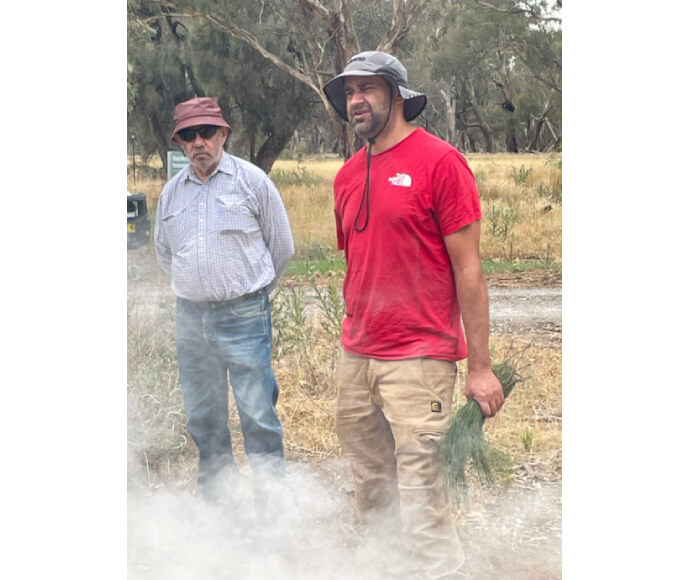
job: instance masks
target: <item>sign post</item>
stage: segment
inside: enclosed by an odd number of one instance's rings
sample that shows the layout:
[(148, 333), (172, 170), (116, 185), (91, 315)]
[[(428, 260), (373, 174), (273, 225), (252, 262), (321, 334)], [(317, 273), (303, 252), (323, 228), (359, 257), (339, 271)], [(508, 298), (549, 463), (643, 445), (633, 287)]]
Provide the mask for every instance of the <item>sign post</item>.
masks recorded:
[(189, 163), (187, 158), (182, 152), (178, 151), (168, 151), (167, 156), (167, 179), (169, 180), (180, 171)]

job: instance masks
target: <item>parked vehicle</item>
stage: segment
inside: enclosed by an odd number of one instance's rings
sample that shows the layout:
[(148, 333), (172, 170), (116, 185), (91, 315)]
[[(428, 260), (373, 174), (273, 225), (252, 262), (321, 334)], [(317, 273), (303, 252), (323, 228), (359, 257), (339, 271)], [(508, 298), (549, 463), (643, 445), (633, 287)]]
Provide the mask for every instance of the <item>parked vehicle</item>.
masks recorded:
[(127, 199), (127, 249), (135, 249), (145, 244), (149, 241), (151, 232), (151, 222), (147, 206), (146, 195), (142, 193), (136, 194), (131, 194), (128, 190)]

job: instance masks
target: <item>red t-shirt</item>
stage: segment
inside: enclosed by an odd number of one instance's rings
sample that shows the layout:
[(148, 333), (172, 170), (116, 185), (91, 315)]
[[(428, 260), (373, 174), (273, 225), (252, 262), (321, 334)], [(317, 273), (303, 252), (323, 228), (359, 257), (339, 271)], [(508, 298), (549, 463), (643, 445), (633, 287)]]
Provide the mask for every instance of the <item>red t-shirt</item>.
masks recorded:
[[(354, 231), (354, 223), (362, 198), (366, 176), (366, 148), (359, 150), (341, 169), (334, 180), (335, 210), (339, 249), (345, 249), (347, 268), (344, 284), (346, 311), (342, 334), (342, 343), (345, 350), (356, 355), (392, 360), (419, 357), (455, 361), (466, 357), (467, 347), (461, 324), (452, 266), (444, 244), (444, 237), (481, 218), (480, 202), (474, 176), (462, 155), (448, 143), (428, 133), (423, 128), (418, 128), (394, 147), (371, 157), (369, 223), (363, 232)], [(364, 225), (364, 208), (357, 225)]]

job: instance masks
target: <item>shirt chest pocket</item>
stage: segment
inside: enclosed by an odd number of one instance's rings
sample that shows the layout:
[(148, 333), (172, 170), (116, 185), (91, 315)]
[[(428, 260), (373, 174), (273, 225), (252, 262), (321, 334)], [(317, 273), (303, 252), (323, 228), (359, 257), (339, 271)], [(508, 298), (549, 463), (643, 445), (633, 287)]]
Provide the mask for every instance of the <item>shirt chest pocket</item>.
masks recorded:
[(260, 230), (259, 225), (254, 212), (250, 206), (249, 201), (238, 196), (226, 195), (218, 197), (215, 201), (215, 225), (214, 230), (221, 234), (225, 232), (230, 233), (236, 232), (253, 233)]

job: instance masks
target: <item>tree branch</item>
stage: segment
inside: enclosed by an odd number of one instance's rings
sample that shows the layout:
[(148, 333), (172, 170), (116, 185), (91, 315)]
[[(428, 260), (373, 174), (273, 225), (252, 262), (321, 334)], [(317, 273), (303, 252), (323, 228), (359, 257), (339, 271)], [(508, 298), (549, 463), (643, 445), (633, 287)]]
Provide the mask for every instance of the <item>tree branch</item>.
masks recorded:
[[(551, 16), (546, 16), (542, 15), (540, 10), (525, 0), (515, 3), (519, 6), (522, 5), (525, 7), (516, 7), (508, 9), (498, 7), (483, 0), (475, 0), (476, 4), (490, 9), (495, 12), (506, 14), (525, 14), (536, 20), (543, 22), (556, 22), (561, 23), (562, 21), (561, 17)], [(559, 8), (561, 8), (562, 4), (559, 0), (557, 3)]]
[(332, 17), (332, 13), (317, 0), (299, 0), (300, 5), (304, 8), (309, 10), (310, 13), (322, 19), (325, 23), (330, 23)]
[(401, 43), (407, 35), (411, 26), (418, 18), (428, 0), (393, 0), (393, 12), (391, 25), (385, 36), (378, 45), (377, 50), (388, 52), (396, 55)]
[[(532, 76), (539, 82), (546, 87), (555, 91), (560, 94), (562, 93), (562, 89), (558, 82), (558, 79), (549, 79), (545, 78), (534, 69), (529, 63), (527, 56), (520, 50), (516, 49), (515, 52), (516, 56), (523, 62)], [(558, 58), (554, 58), (553, 61), (559, 71), (562, 67)]]
[(276, 66), (293, 77), (305, 84), (318, 94), (325, 107), (329, 107), (320, 87), (311, 77), (299, 70), (289, 65), (279, 57), (264, 48), (254, 35), (247, 31), (234, 25), (231, 21), (221, 19), (211, 14), (202, 15), (213, 24), (234, 37), (247, 43), (264, 57)]

